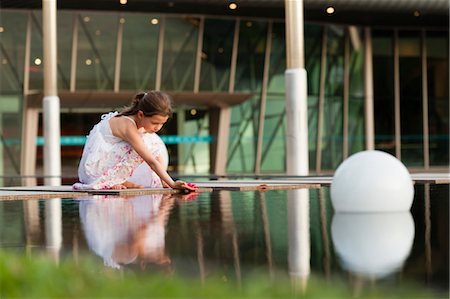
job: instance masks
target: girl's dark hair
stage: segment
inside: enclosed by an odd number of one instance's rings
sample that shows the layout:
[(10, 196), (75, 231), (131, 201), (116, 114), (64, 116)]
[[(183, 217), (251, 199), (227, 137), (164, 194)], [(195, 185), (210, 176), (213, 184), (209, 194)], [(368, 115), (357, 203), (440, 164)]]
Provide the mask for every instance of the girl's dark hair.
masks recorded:
[(145, 116), (149, 116), (158, 115), (172, 117), (172, 103), (171, 99), (169, 95), (163, 92), (157, 91), (148, 91), (146, 92), (142, 92), (135, 95), (130, 105), (125, 107), (117, 116), (125, 116), (134, 115), (138, 113), (138, 111), (142, 111)]

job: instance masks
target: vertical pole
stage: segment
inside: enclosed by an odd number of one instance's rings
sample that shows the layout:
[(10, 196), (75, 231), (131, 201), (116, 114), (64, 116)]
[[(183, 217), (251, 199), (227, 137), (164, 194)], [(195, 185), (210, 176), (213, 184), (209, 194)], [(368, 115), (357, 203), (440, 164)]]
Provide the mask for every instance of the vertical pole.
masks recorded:
[[(31, 13), (28, 12), (25, 47), (24, 67), (23, 90), (22, 124), (21, 159), (21, 176), (27, 176), (26, 178), (22, 178), (21, 186), (35, 186), (36, 184), (35, 170), (36, 162), (36, 153), (37, 149), (36, 145), (36, 141), (38, 121), (38, 117), (39, 113), (35, 107), (31, 108), (29, 104), (29, 97), (27, 96), (29, 92), (29, 73), (31, 49)], [(39, 205), (37, 200), (26, 200), (23, 202), (24, 216), (24, 221), (26, 236), (26, 247), (28, 253), (31, 246), (38, 243), (34, 242), (40, 234), (39, 215)]]
[(365, 144), (366, 150), (374, 150), (374, 106), (373, 77), (372, 47), (371, 29), (367, 26), (365, 29), (365, 55), (364, 70), (365, 104)]
[(427, 60), (426, 35), (425, 29), (422, 29), (421, 36), (421, 54), (422, 76), (422, 90), (423, 124), (423, 143), (424, 151), (423, 149), (424, 155), (424, 168), (428, 170), (430, 165), (429, 152), (429, 129), (428, 106), (428, 91)]
[[(285, 0), (286, 47), (287, 69), (285, 73), (286, 95), (286, 122), (287, 126), (286, 149), (287, 175), (308, 175), (309, 171), (307, 92), (307, 75), (304, 65), (304, 41), (303, 0)], [(289, 271), (295, 286), (299, 281), (301, 290), (305, 290), (310, 271), (310, 249), (309, 226), (309, 190), (303, 189), (301, 190), (293, 190), (288, 192), (288, 241), (289, 245), (288, 257)]]
[(228, 88), (229, 93), (234, 93), (235, 87), (235, 83), (236, 69), (238, 53), (239, 38), (240, 28), (240, 20), (238, 17), (235, 22), (235, 25), (233, 39), (233, 43), (231, 59), (230, 66), (230, 73), (229, 86), (229, 90)]
[(286, 122), (287, 126), (286, 143), (286, 160), (287, 164), (286, 171), (288, 175), (308, 175), (309, 171), (309, 165), (307, 103), (307, 74), (304, 65), (303, 0), (285, 0), (286, 47), (287, 69), (285, 73), (286, 95)]
[(155, 90), (160, 90), (161, 87), (162, 73), (163, 60), (164, 50), (165, 28), (166, 18), (162, 16), (160, 24), (160, 28), (158, 40), (158, 47), (157, 58), (156, 71), (155, 86)]
[[(210, 134), (216, 139), (210, 146), (210, 172), (216, 175), (225, 175), (228, 156), (229, 130), (231, 123), (231, 107), (222, 107), (218, 108), (209, 109), (209, 126)], [(235, 88), (236, 68), (238, 55), (238, 51), (240, 27), (240, 19), (236, 18), (233, 39), (233, 45), (230, 66), (230, 72), (228, 92), (234, 94)]]
[[(188, 170), (187, 167), (189, 161), (189, 157), (186, 156), (186, 151), (185, 149), (186, 147), (184, 143), (181, 142), (177, 144), (178, 165), (176, 165), (176, 169), (178, 173), (186, 173)], [(185, 109), (182, 107), (180, 107), (176, 109), (177, 131), (177, 135), (182, 136), (184, 136), (186, 132), (185, 131), (185, 126), (186, 122), (185, 115)], [(193, 168), (189, 170), (189, 171), (193, 171), (195, 174), (195, 165), (193, 165)]]
[(395, 155), (397, 159), (401, 160), (401, 123), (400, 90), (400, 86), (399, 63), (399, 48), (398, 35), (398, 31), (396, 28), (394, 31), (393, 56), (394, 54), (394, 121), (395, 131), (394, 135), (395, 139)]
[(44, 174), (45, 178), (44, 185), (56, 186), (61, 185), (61, 160), (60, 137), (60, 100), (57, 94), (57, 45), (56, 22), (56, 0), (43, 0), (42, 6), (43, 16), (43, 41), (44, 75), (43, 122), (44, 144)]
[(119, 92), (120, 88), (120, 84), (121, 62), (122, 55), (123, 33), (123, 29), (125, 21), (125, 18), (121, 15), (120, 14), (119, 19), (117, 34), (116, 52), (115, 63), (114, 85), (114, 92)]
[(78, 25), (79, 15), (75, 13), (74, 17), (72, 33), (72, 41), (71, 58), (71, 62), (70, 83), (70, 92), (75, 92), (76, 84), (77, 63), (77, 59), (78, 37)]
[(210, 145), (210, 165), (211, 170), (210, 172), (216, 175), (221, 176), (226, 174), (226, 167), (228, 152), (228, 146), (229, 132), (231, 116), (231, 107), (222, 107), (220, 108), (215, 108), (209, 109), (209, 126), (210, 134), (215, 137), (216, 140)]
[(267, 96), (267, 92), (269, 77), (270, 58), (271, 54), (272, 42), (272, 33), (273, 25), (272, 21), (269, 21), (266, 41), (265, 56), (264, 62), (263, 81), (261, 91), (260, 107), (258, 127), (258, 131), (256, 148), (255, 171), (257, 175), (261, 173), (261, 167), (263, 140), (265, 120), (265, 116)]
[(30, 105), (29, 88), (29, 80), (30, 76), (29, 74), (31, 50), (31, 13), (28, 13), (26, 35), (25, 46), (24, 67), (23, 90), (22, 121), (21, 146), (21, 168), (20, 172), (22, 177), (22, 186), (36, 186), (36, 155), (37, 149), (36, 142), (39, 112), (37, 108)]
[(26, 34), (25, 45), (24, 66), (23, 90), (23, 96), (28, 95), (29, 91), (29, 86), (30, 70), (29, 72), (30, 67), (31, 47), (31, 23), (32, 21), (31, 16), (31, 12), (29, 12), (27, 16), (27, 21)]
[(201, 17), (200, 19), (198, 35), (197, 42), (197, 48), (195, 65), (194, 82), (194, 93), (198, 93), (199, 92), (200, 84), (200, 78), (202, 59), (203, 42), (204, 30), (205, 21), (204, 17)]
[(322, 146), (323, 130), (324, 108), (325, 95), (326, 79), (327, 52), (328, 38), (328, 27), (324, 25), (322, 35), (321, 58), (320, 66), (319, 99), (318, 108), (317, 125), (317, 129), (316, 136), (317, 134), (316, 147), (316, 174), (321, 174), (322, 154)]
[(349, 151), (349, 103), (350, 81), (350, 30), (353, 30), (349, 28), (346, 32), (345, 36), (344, 55), (344, 75), (343, 98), (343, 160), (348, 159)]

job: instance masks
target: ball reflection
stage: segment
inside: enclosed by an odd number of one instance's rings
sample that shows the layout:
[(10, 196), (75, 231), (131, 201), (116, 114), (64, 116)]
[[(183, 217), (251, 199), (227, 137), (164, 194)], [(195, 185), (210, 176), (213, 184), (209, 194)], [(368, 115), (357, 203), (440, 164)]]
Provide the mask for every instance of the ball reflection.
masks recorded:
[(410, 212), (398, 212), (396, 213), (338, 213), (334, 215), (331, 228), (333, 245), (340, 261), (342, 267), (351, 272), (365, 277), (376, 278), (380, 278), (386, 276), (399, 270), (402, 266), (409, 255), (412, 247), (415, 233), (414, 222)]

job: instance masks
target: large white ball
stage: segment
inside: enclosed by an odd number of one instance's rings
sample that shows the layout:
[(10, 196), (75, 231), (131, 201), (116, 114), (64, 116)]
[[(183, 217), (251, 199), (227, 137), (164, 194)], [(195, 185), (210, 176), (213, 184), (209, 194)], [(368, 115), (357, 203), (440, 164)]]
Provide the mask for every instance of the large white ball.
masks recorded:
[(407, 169), (400, 161), (390, 154), (380, 151), (373, 150), (360, 152), (351, 156), (340, 164), (334, 175), (331, 187), (331, 198), (333, 207), (336, 212), (380, 212), (403, 211), (409, 211), (411, 207), (414, 195), (413, 181)]
[(381, 278), (393, 273), (399, 271), (410, 254), (414, 239), (415, 232), (414, 221), (410, 212), (395, 212), (393, 213), (338, 213), (333, 216), (331, 227), (332, 239), (335, 251), (343, 268), (359, 275), (370, 278)]

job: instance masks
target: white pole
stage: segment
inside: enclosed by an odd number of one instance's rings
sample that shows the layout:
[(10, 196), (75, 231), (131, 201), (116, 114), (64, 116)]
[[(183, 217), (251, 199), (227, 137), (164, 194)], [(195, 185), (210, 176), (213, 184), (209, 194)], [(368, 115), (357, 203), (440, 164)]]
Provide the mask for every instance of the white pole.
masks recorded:
[(287, 125), (286, 148), (287, 157), (286, 158), (287, 166), (286, 170), (288, 175), (309, 175), (309, 169), (308, 123), (307, 90), (307, 74), (304, 65), (304, 45), (303, 4), (303, 0), (285, 0), (286, 30), (286, 46), (287, 68), (285, 73), (286, 95), (286, 121)]
[(44, 157), (44, 185), (57, 186), (61, 185), (61, 160), (60, 137), (60, 100), (57, 94), (57, 45), (56, 22), (56, 13), (57, 11), (56, 0), (43, 0), (42, 5), (43, 17), (43, 50), (44, 72), (44, 87), (43, 110)]

